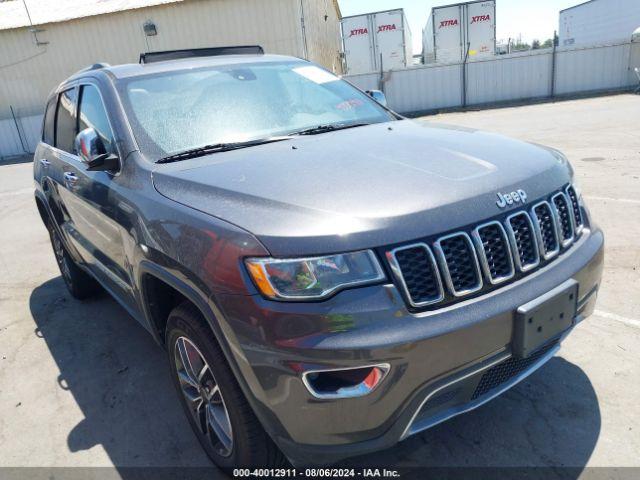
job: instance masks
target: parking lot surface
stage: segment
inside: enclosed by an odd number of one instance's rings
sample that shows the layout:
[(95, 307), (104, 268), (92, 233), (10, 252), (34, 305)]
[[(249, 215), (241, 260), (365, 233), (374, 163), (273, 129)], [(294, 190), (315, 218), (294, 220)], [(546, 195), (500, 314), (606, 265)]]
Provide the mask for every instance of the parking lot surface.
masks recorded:
[[(487, 130), (558, 148), (570, 158), (593, 216), (606, 233), (605, 271), (596, 313), (578, 326), (565, 342), (559, 355), (525, 381), (483, 407), (410, 438), (389, 450), (349, 461), (350, 465), (423, 466), (640, 466), (640, 136), (640, 96), (622, 95), (425, 117), (417, 121), (446, 123)], [(55, 263), (46, 230), (39, 219), (32, 193), (31, 162), (4, 161), (0, 165), (0, 466), (206, 466), (210, 464), (190, 430), (170, 381), (165, 354), (145, 331), (107, 294), (85, 303), (74, 300), (68, 295)]]

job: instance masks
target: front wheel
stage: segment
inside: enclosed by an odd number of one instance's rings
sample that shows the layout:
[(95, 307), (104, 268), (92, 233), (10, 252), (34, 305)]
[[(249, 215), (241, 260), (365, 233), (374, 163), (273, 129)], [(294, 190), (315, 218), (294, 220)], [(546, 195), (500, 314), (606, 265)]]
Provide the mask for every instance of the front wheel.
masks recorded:
[(172, 378), (189, 421), (199, 441), (210, 458), (220, 467), (227, 470), (237, 467), (257, 467), (272, 468), (286, 465), (286, 460), (260, 424), (243, 394), (219, 346), (198, 310), (192, 304), (184, 303), (171, 312), (167, 325), (167, 342)]

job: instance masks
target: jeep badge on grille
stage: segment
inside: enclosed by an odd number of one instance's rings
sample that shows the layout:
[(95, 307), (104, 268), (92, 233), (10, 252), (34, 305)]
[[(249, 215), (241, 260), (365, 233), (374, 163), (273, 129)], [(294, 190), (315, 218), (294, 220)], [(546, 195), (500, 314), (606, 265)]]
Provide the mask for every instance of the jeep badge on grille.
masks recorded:
[(519, 189), (509, 193), (497, 193), (498, 200), (496, 201), (496, 205), (500, 208), (504, 208), (509, 205), (513, 205), (515, 203), (520, 203), (525, 204), (527, 197), (526, 191)]

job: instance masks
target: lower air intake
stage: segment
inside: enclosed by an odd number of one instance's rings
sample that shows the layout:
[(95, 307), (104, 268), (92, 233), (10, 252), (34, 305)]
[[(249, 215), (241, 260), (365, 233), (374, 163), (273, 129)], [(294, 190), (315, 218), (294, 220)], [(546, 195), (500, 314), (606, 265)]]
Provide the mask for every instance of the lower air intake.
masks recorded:
[(553, 342), (534, 352), (528, 358), (520, 358), (512, 357), (491, 368), (484, 373), (472, 396), (473, 401), (505, 383), (526, 370), (555, 346), (557, 342)]

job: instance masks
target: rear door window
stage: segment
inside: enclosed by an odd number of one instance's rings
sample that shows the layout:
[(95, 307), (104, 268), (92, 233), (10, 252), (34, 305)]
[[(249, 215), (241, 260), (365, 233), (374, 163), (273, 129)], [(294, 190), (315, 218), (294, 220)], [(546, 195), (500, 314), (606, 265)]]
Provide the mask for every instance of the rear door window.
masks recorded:
[(54, 144), (55, 122), (56, 103), (57, 97), (54, 96), (48, 103), (46, 109), (44, 120), (43, 131), (43, 136), (42, 141), (47, 144), (53, 146)]
[(56, 121), (55, 146), (60, 149), (69, 153), (74, 153), (74, 143), (76, 132), (75, 107), (77, 95), (77, 90), (74, 88), (65, 91), (60, 94), (57, 108)]
[(91, 85), (82, 85), (79, 107), (79, 131), (89, 128), (93, 128), (101, 139), (107, 153), (116, 153), (114, 137), (109, 122), (106, 110), (99, 92), (95, 86)]

